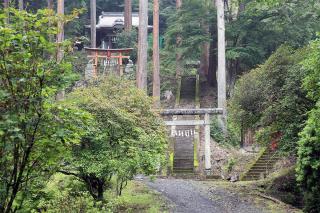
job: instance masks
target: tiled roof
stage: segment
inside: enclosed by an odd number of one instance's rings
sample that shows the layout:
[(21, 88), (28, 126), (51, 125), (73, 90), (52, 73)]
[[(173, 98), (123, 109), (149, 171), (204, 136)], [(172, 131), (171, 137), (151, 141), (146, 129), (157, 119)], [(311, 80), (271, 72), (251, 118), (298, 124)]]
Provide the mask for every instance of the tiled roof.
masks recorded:
[[(102, 15), (99, 16), (98, 24), (96, 25), (97, 29), (106, 28), (113, 28), (117, 25), (124, 25), (124, 13), (122, 12), (102, 12)], [(137, 13), (132, 13), (132, 26), (134, 27), (138, 27), (139, 25), (139, 14)], [(152, 28), (152, 26), (149, 26), (149, 28)]]

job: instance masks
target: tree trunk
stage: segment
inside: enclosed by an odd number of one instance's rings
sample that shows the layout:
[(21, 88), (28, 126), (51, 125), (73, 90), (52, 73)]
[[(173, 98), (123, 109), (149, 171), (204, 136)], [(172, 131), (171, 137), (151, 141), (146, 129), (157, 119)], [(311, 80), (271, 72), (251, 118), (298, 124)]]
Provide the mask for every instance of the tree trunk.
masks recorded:
[(159, 47), (159, 0), (154, 0), (153, 17), (153, 93), (154, 105), (156, 108), (160, 108), (160, 66)]
[[(209, 56), (210, 48), (210, 44), (211, 43), (207, 42), (203, 44), (203, 48), (201, 57), (200, 62), (200, 71), (206, 76), (208, 76), (209, 66)], [(208, 33), (209, 35), (209, 26), (206, 24), (205, 23), (203, 27), (207, 35)]]
[(223, 129), (226, 134), (226, 105), (227, 107), (226, 98), (226, 64), (225, 51), (226, 47), (225, 36), (225, 29), (224, 8), (224, 0), (216, 0), (217, 14), (217, 18), (218, 40), (218, 77), (217, 75), (218, 83), (218, 108), (223, 108), (224, 110), (224, 115), (220, 117), (220, 121)]
[[(57, 43), (60, 44), (64, 41), (64, 25), (63, 21), (59, 21), (58, 24), (58, 30), (57, 39)], [(57, 13), (59, 16), (63, 16), (64, 14), (64, 0), (58, 0), (57, 3)], [(58, 51), (57, 60), (59, 63), (63, 58), (63, 51), (61, 47), (60, 47)]]
[(139, 0), (139, 23), (138, 54), (138, 59), (137, 78), (136, 76), (137, 83), (137, 87), (141, 89), (147, 89), (147, 61), (148, 41), (148, 0)]
[(91, 16), (90, 15), (91, 25), (91, 48), (96, 48), (96, 0), (90, 0), (90, 12), (91, 10), (90, 14)]
[(24, 10), (24, 1), (23, 0), (19, 0), (18, 5), (18, 7), (20, 11)]
[[(59, 46), (57, 56), (57, 61), (59, 64), (62, 60), (64, 56), (63, 47), (62, 49), (62, 44), (64, 40), (64, 24), (62, 20), (58, 22), (58, 27), (57, 42)], [(64, 14), (64, 0), (58, 0), (57, 3), (57, 13), (59, 16), (63, 16)], [(56, 96), (56, 100), (63, 100), (65, 95), (65, 91), (63, 90), (62, 90), (58, 92)]]
[[(176, 56), (176, 77), (177, 79), (182, 76), (181, 75), (183, 71), (182, 62), (181, 64), (182, 55), (179, 53), (177, 53)], [(180, 46), (181, 42), (182, 39), (180, 35), (178, 35), (176, 39), (176, 44), (177, 48)], [(181, 8), (182, 4), (182, 0), (176, 0), (176, 7), (177, 11)]]
[[(6, 9), (9, 8), (9, 0), (4, 0), (3, 6), (5, 10)], [(6, 12), (6, 16), (5, 20), (4, 20), (7, 25), (9, 22), (9, 14), (10, 13)]]
[(182, 0), (176, 0), (176, 8), (179, 9), (181, 8), (182, 4)]
[[(216, 52), (217, 46), (217, 42), (214, 38), (211, 42), (210, 46), (209, 61), (209, 65), (208, 80), (211, 85), (215, 87), (216, 85), (217, 87), (217, 56)], [(216, 34), (216, 32), (212, 32), (212, 35)]]
[(3, 5), (5, 9), (9, 7), (9, 0), (4, 0), (4, 1)]
[(200, 69), (202, 73), (206, 76), (208, 76), (209, 72), (209, 55), (210, 47), (210, 43), (206, 42), (203, 46), (202, 54), (200, 62)]
[(132, 0), (125, 0), (125, 7), (124, 20), (125, 30), (126, 32), (130, 32), (132, 29)]
[(53, 0), (47, 0), (48, 8), (49, 9), (53, 10), (54, 9), (54, 5)]

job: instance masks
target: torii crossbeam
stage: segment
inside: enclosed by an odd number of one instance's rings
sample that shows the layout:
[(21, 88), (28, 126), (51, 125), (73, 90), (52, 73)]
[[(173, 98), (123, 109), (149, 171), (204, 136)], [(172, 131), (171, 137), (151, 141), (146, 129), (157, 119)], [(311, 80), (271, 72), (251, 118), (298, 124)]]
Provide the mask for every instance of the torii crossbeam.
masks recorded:
[(204, 120), (181, 120), (165, 121), (166, 126), (187, 126), (200, 125), (204, 125), (205, 127), (205, 169), (208, 174), (212, 173), (211, 172), (211, 156), (210, 135), (210, 114), (213, 115), (213, 114), (218, 115), (223, 115), (224, 111), (222, 108), (201, 108), (197, 109), (164, 109), (159, 113), (163, 116), (184, 115), (204, 115)]

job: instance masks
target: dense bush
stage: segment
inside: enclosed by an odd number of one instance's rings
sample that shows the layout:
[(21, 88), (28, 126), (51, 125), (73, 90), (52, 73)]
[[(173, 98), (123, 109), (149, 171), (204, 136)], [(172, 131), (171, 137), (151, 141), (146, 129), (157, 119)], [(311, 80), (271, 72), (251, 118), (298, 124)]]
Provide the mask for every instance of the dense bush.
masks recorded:
[(136, 88), (134, 82), (128, 81), (118, 78), (109, 77), (98, 82), (94, 82), (92, 86), (79, 89), (69, 95), (66, 104), (69, 105), (74, 105), (88, 112), (94, 117), (95, 121), (90, 127), (90, 129), (83, 138), (80, 145), (74, 147), (72, 156), (66, 160), (65, 165), (60, 172), (69, 175), (73, 175), (77, 177), (86, 184), (88, 190), (94, 199), (102, 200), (104, 192), (110, 185), (110, 181), (115, 176), (117, 180), (117, 194), (121, 194), (122, 189), (126, 186), (128, 180), (132, 179), (135, 174), (139, 173), (143, 173), (148, 175), (156, 173), (163, 159), (166, 146), (166, 133), (159, 116), (152, 109), (152, 101), (143, 91)]
[(307, 70), (307, 75), (304, 81), (304, 86), (308, 92), (308, 96), (317, 102), (316, 106), (309, 114), (305, 127), (300, 136), (298, 155), (297, 174), (297, 178), (304, 190), (305, 212), (315, 213), (320, 211), (320, 197), (319, 193), (320, 189), (320, 118), (320, 54), (319, 48), (320, 40), (316, 40), (311, 46), (311, 50), (303, 64)]
[(300, 62), (305, 58), (306, 49), (294, 50), (287, 46), (282, 46), (262, 65), (246, 74), (240, 78), (236, 85), (233, 97), (230, 102), (230, 112), (231, 120), (243, 128), (244, 130), (250, 128), (255, 129), (259, 129), (259, 133), (257, 139), (259, 142), (270, 143), (272, 133), (281, 132), (281, 136), (280, 147), (285, 151), (295, 153), (299, 132), (303, 129), (303, 124), (306, 119), (306, 113), (311, 109), (314, 104), (312, 100), (306, 98), (306, 94), (301, 87), (302, 81), (307, 75)]
[[(19, 210), (23, 205), (25, 197), (37, 196), (39, 187), (43, 181), (53, 173), (72, 144), (79, 142), (83, 131), (91, 117), (87, 113), (70, 106), (61, 108), (61, 103), (55, 101), (56, 93), (70, 85), (75, 78), (71, 64), (63, 60), (68, 58), (68, 41), (60, 44), (51, 41), (57, 30), (56, 26), (58, 19), (51, 11), (41, 10), (34, 14), (10, 9), (10, 23), (5, 22), (8, 13), (1, 10), (0, 17), (0, 109), (0, 212), (11, 212)], [(65, 51), (65, 59), (58, 60), (56, 54), (59, 49)]]
[(124, 31), (117, 34), (117, 39), (116, 48), (133, 48), (133, 50), (130, 54), (130, 58), (135, 64), (137, 60), (137, 49), (138, 37), (138, 33), (136, 29), (131, 30), (133, 31), (128, 32)]
[(320, 208), (320, 197), (319, 193), (320, 189), (320, 130), (320, 108), (319, 103), (317, 108), (311, 111), (306, 126), (301, 134), (301, 139), (299, 142), (298, 160), (297, 173), (297, 179), (301, 184), (305, 192), (304, 196), (305, 206), (305, 212), (312, 213), (319, 212)]
[(211, 120), (210, 131), (211, 136), (215, 141), (216, 142), (222, 145), (230, 145), (236, 147), (240, 146), (240, 139), (238, 128), (236, 128), (231, 124), (233, 123), (228, 123), (228, 129), (227, 136), (225, 136), (225, 133), (224, 133), (220, 123), (219, 123), (218, 119), (215, 118)]

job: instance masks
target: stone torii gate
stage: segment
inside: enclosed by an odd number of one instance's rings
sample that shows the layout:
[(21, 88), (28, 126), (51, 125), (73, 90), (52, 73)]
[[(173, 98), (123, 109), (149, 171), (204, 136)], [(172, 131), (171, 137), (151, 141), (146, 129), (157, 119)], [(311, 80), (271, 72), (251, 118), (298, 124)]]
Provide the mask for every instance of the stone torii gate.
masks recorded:
[(179, 120), (165, 121), (165, 124), (173, 129), (177, 126), (191, 126), (204, 125), (205, 127), (205, 171), (207, 175), (211, 175), (211, 157), (210, 136), (210, 115), (222, 115), (225, 111), (221, 108), (201, 108), (197, 109), (166, 109), (161, 111), (160, 114), (163, 116), (167, 116), (188, 115), (204, 115), (204, 120)]

